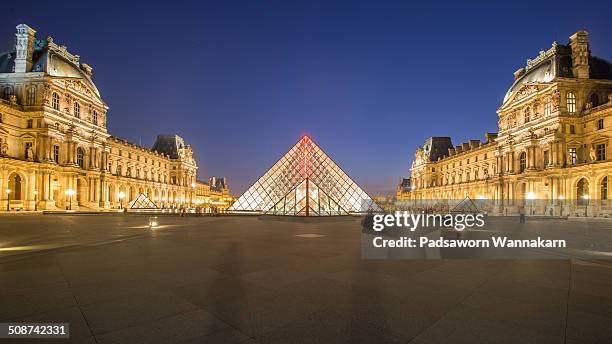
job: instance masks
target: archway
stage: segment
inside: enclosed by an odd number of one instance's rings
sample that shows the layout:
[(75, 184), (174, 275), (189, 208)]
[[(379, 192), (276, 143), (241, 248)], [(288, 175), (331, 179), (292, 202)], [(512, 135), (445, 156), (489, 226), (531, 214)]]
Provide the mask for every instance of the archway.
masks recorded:
[(84, 206), (88, 200), (88, 193), (89, 195), (88, 185), (87, 181), (83, 178), (78, 178), (77, 181), (77, 189), (76, 198), (79, 206)]
[(577, 182), (576, 187), (576, 194), (577, 204), (580, 205), (588, 205), (589, 195), (589, 183), (587, 179), (586, 178), (582, 178)]
[(8, 186), (10, 190), (10, 193), (8, 194), (9, 200), (23, 200), (23, 193), (24, 189), (22, 186), (22, 179), (20, 175), (16, 173), (12, 173), (9, 177), (9, 184)]

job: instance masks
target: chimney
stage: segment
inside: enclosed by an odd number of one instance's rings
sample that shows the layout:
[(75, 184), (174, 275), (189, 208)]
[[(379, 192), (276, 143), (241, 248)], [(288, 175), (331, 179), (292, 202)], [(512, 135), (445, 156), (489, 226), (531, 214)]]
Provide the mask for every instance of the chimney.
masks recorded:
[(519, 68), (518, 70), (513, 73), (514, 77), (514, 80), (516, 80), (520, 78), (520, 77), (524, 75), (525, 71), (525, 69), (523, 68)]
[(587, 31), (578, 31), (570, 37), (570, 43), (572, 58), (572, 68), (573, 74), (575, 78), (588, 79), (589, 77), (589, 58), (588, 35)]
[(21, 73), (30, 72), (32, 69), (33, 60), (32, 59), (34, 44), (34, 40), (36, 31), (31, 28), (25, 24), (21, 24), (16, 26), (17, 31), (16, 36), (16, 43), (15, 47), (16, 51), (15, 64), (15, 73)]

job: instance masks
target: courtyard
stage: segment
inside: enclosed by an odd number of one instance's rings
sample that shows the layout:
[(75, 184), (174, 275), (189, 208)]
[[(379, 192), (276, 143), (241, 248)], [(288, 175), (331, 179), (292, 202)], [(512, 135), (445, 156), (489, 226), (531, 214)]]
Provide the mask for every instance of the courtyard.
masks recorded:
[[(327, 218), (245, 217), (159, 217), (160, 227), (149, 229), (147, 216), (124, 214), (90, 215), (41, 215), (15, 214), (0, 216), (0, 322), (70, 322), (70, 340), (25, 340), (21, 342), (128, 343), (446, 343), (604, 343), (612, 340), (612, 261), (579, 259), (514, 260), (361, 260), (360, 217)], [(544, 226), (574, 233), (576, 237), (593, 227), (608, 229), (612, 222), (585, 220), (528, 221), (527, 226)]]

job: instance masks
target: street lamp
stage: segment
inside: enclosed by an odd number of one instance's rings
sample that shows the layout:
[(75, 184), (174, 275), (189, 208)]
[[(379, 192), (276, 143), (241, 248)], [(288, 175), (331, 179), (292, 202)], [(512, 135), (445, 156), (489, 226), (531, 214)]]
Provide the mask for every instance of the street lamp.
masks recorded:
[(35, 211), (37, 211), (37, 198), (38, 192), (36, 189), (34, 192), (33, 190), (35, 205)]
[(76, 192), (72, 189), (67, 189), (65, 192), (66, 195), (69, 196), (69, 210), (72, 210), (71, 206), (72, 202), (72, 196), (76, 194)]
[(12, 189), (8, 188), (4, 190), (7, 194), (7, 212), (10, 211), (10, 196), (11, 190)]
[(124, 208), (123, 207), (122, 204), (123, 200), (125, 197), (125, 193), (122, 191), (118, 193), (118, 197), (120, 201), (120, 209)]

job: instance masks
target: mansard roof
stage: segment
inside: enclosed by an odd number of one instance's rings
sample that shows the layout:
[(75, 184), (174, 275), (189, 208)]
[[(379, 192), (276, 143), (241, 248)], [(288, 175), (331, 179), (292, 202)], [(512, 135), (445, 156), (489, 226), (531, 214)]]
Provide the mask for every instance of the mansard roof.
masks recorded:
[(179, 150), (185, 148), (185, 143), (183, 138), (177, 135), (158, 135), (156, 140), (151, 150), (160, 153), (162, 153), (168, 156), (172, 159), (179, 159)]
[[(32, 72), (42, 72), (50, 76), (65, 78), (70, 78), (79, 79), (92, 89), (99, 98), (101, 96), (91, 77), (91, 67), (80, 62), (80, 56), (69, 53), (65, 46), (59, 46), (53, 42), (53, 38), (49, 37), (45, 40), (35, 40), (34, 49), (32, 60)], [(16, 51), (11, 51), (0, 55), (0, 73), (14, 73)]]
[[(535, 83), (547, 83), (558, 77), (573, 78), (572, 65), (571, 49), (569, 45), (561, 45), (553, 42), (552, 47), (546, 51), (541, 51), (537, 57), (533, 59), (527, 60), (527, 67), (516, 72), (520, 75), (507, 91), (502, 103), (506, 103), (523, 85)], [(605, 79), (612, 80), (612, 64), (604, 59), (589, 54), (589, 79)]]

